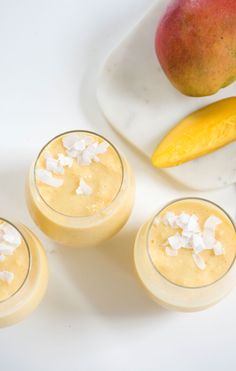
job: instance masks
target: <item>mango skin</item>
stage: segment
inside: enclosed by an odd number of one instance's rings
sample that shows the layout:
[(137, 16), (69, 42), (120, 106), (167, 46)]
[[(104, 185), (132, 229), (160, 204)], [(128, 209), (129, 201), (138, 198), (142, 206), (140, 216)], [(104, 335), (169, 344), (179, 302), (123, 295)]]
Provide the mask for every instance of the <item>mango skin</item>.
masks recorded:
[(152, 157), (152, 162), (155, 167), (162, 168), (166, 168), (176, 166), (212, 152), (236, 140), (236, 97), (231, 97), (219, 101), (209, 105), (191, 114), (177, 124), (178, 125), (167, 134), (157, 147)]
[(236, 0), (172, 0), (157, 29), (155, 41), (155, 47), (157, 56), (164, 71), (169, 79), (176, 88), (185, 95), (197, 97), (204, 96), (213, 95), (220, 89), (227, 86), (236, 80)]

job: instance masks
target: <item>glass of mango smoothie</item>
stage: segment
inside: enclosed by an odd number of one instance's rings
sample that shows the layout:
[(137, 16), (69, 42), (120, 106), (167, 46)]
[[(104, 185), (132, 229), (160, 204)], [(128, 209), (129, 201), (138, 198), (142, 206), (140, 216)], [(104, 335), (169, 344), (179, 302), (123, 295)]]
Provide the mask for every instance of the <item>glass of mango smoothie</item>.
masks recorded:
[(47, 287), (48, 277), (48, 271), (47, 258), (40, 242), (30, 230), (21, 224), (14, 225), (2, 218), (0, 220), (0, 327), (11, 325), (23, 319), (35, 309), (41, 301)]
[(145, 223), (140, 229), (137, 236), (134, 251), (134, 258), (136, 270), (139, 278), (144, 287), (156, 302), (169, 309), (180, 311), (197, 311), (205, 309), (219, 302), (236, 284), (236, 232), (234, 224), (225, 211), (215, 204), (207, 200), (195, 198), (187, 198), (174, 201), (166, 206), (156, 215)]
[(54, 241), (68, 246), (81, 247), (96, 245), (116, 234), (126, 222), (131, 212), (134, 200), (135, 188), (134, 175), (127, 161), (108, 140), (97, 134), (86, 131), (72, 131), (61, 134), (50, 141), (40, 152), (30, 172), (27, 187), (27, 202), (30, 213), (36, 223), (43, 232)]

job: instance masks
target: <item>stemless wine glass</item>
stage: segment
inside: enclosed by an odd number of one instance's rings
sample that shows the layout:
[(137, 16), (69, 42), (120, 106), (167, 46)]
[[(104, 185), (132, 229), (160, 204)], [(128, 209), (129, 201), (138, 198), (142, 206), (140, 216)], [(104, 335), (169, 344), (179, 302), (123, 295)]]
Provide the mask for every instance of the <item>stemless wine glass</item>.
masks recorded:
[[(45, 145), (40, 152), (30, 171), (29, 177), (27, 183), (26, 196), (28, 208), (32, 217), (41, 230), (49, 237), (53, 240), (64, 245), (78, 247), (96, 245), (116, 234), (123, 226), (127, 222), (133, 206), (135, 190), (135, 185), (134, 176), (130, 166), (127, 161), (109, 141), (100, 135), (92, 132), (79, 130), (75, 130), (58, 135)], [(67, 206), (67, 213), (63, 212), (62, 208), (59, 210), (56, 204), (52, 205), (45, 198), (40, 191), (37, 182), (36, 175), (37, 165), (40, 159), (50, 146), (56, 143), (65, 156), (67, 154), (61, 143), (65, 137), (71, 135), (83, 136), (107, 143), (113, 152), (115, 160), (120, 167), (120, 179), (119, 184), (115, 184), (117, 191), (110, 203), (105, 207), (98, 210), (92, 215), (76, 215), (75, 209), (71, 214)], [(65, 198), (65, 205), (67, 196), (65, 193), (61, 198)], [(80, 167), (81, 171), (85, 169)], [(80, 174), (78, 170), (78, 179)], [(54, 190), (49, 191), (54, 192)]]
[[(29, 315), (40, 303), (46, 291), (48, 280), (48, 267), (46, 255), (40, 242), (34, 234), (25, 226), (19, 223), (14, 224), (2, 218), (0, 222), (6, 224), (14, 229), (21, 239), (21, 251), (20, 255), (16, 257), (17, 253), (8, 254), (4, 255), (4, 252), (1, 256), (4, 260), (2, 258), (0, 265), (0, 272), (8, 278), (12, 278), (12, 282), (5, 282), (1, 279), (0, 286), (0, 327), (8, 326), (17, 323)], [(9, 267), (13, 272), (3, 271), (3, 267)], [(15, 274), (14, 273), (15, 268), (18, 271), (14, 278), (7, 276)], [(4, 249), (5, 245), (1, 242), (1, 250), (5, 251)]]
[[(198, 198), (186, 198), (173, 201), (167, 205), (152, 218), (147, 221), (140, 229), (137, 235), (134, 250), (134, 261), (137, 274), (143, 286), (155, 301), (166, 308), (185, 312), (197, 311), (205, 309), (219, 302), (225, 295), (229, 293), (236, 284), (236, 263), (235, 259), (236, 251), (236, 232), (234, 224), (229, 215), (221, 208), (212, 202)], [(173, 281), (160, 271), (159, 267), (157, 266), (158, 258), (155, 258), (151, 246), (157, 242), (153, 240), (152, 229), (155, 224), (155, 228), (160, 228), (157, 221), (166, 209), (170, 211), (173, 205), (181, 204), (181, 202), (186, 205), (186, 202), (195, 203), (200, 207), (209, 207), (211, 212), (214, 211), (227, 223), (227, 230), (230, 234), (227, 241), (230, 243), (232, 248), (230, 262), (225, 272), (219, 277), (212, 282), (203, 285), (191, 287), (179, 284)], [(182, 275), (186, 274), (185, 270), (182, 270)], [(156, 246), (157, 249), (161, 246)], [(169, 259), (175, 259), (174, 257)]]

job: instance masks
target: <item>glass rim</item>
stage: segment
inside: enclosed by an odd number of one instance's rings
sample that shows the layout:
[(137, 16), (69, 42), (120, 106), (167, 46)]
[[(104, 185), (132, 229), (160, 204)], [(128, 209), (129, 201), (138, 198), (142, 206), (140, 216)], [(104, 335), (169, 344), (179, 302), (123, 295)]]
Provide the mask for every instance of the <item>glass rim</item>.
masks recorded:
[(236, 235), (236, 226), (231, 216), (220, 206), (214, 202), (204, 198), (198, 197), (182, 197), (184, 198), (179, 198), (172, 200), (174, 201), (169, 202), (158, 211), (151, 220), (151, 221), (148, 227), (146, 239), (146, 248), (149, 259), (152, 265), (156, 272), (162, 276), (167, 282), (177, 287), (184, 289), (193, 290), (205, 288), (209, 287), (215, 284), (223, 279), (229, 272), (232, 268), (236, 260), (236, 251), (234, 257), (230, 265), (223, 275), (217, 279), (215, 281), (205, 285), (192, 287), (190, 286), (184, 286), (176, 283), (170, 280), (161, 273), (158, 269), (154, 263), (150, 253), (149, 241), (150, 233), (156, 218), (160, 215), (160, 213), (166, 209), (169, 206), (178, 202), (183, 201), (191, 200), (202, 201), (210, 204), (222, 211), (229, 220), (232, 225)]
[(18, 233), (20, 234), (23, 241), (24, 242), (27, 249), (28, 255), (28, 268), (24, 279), (21, 284), (16, 291), (6, 298), (2, 300), (0, 300), (0, 306), (3, 302), (4, 303), (11, 299), (17, 294), (20, 292), (20, 291), (24, 286), (29, 276), (30, 270), (31, 270), (32, 258), (28, 242), (27, 242), (25, 237), (18, 227), (14, 224), (8, 220), (4, 218), (0, 217), (0, 221), (7, 223), (17, 230)]
[[(33, 176), (35, 188), (37, 193), (44, 204), (53, 212), (64, 217), (79, 220), (84, 220), (93, 218), (103, 213), (110, 208), (117, 199), (121, 191), (122, 187), (124, 183), (124, 174), (125, 174), (123, 161), (121, 156), (116, 146), (103, 136), (92, 131), (79, 129), (74, 130), (66, 131), (57, 135), (50, 140), (43, 146), (38, 154), (33, 167)], [(120, 162), (122, 174), (121, 181), (119, 188), (116, 194), (108, 206), (99, 210), (99, 211), (94, 214), (85, 216), (81, 216), (71, 215), (65, 214), (55, 209), (50, 205), (46, 201), (41, 194), (39, 190), (37, 185), (36, 172), (36, 167), (39, 159), (43, 152), (47, 147), (50, 144), (55, 140), (66, 135), (72, 134), (73, 133), (85, 133), (96, 136), (102, 139), (108, 143), (113, 149), (117, 155)]]

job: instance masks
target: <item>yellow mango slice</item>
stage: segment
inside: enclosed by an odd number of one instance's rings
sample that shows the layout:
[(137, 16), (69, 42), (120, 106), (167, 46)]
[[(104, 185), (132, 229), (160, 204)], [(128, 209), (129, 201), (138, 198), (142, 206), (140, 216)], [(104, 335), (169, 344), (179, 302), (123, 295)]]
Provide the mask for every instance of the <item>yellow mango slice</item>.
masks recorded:
[(154, 166), (160, 168), (173, 167), (207, 154), (224, 146), (235, 140), (236, 140), (236, 97), (231, 97), (219, 101), (209, 105), (191, 114), (177, 124), (164, 138), (157, 147), (152, 156), (152, 162)]

